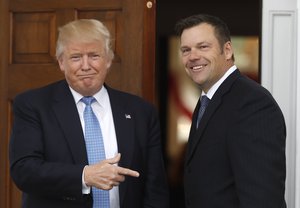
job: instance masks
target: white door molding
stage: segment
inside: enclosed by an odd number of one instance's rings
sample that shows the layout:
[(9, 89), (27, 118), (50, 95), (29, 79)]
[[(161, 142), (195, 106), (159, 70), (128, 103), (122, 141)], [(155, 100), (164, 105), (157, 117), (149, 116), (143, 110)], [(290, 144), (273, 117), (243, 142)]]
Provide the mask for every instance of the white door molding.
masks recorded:
[(299, 168), (300, 159), (297, 154), (300, 150), (299, 142), (297, 142), (297, 137), (299, 141), (300, 126), (300, 119), (299, 112), (300, 108), (297, 109), (297, 103), (299, 103), (300, 97), (299, 85), (296, 84), (300, 82), (300, 66), (297, 60), (300, 60), (297, 55), (300, 48), (297, 39), (298, 29), (297, 4), (297, 0), (263, 0), (262, 28), (261, 73), (262, 85), (268, 89), (271, 92), (283, 111), (285, 117), (287, 128), (287, 134), (286, 151), (287, 165), (286, 198), (288, 207), (292, 208), (299, 207), (299, 199), (300, 195), (299, 190), (299, 184), (300, 176)]

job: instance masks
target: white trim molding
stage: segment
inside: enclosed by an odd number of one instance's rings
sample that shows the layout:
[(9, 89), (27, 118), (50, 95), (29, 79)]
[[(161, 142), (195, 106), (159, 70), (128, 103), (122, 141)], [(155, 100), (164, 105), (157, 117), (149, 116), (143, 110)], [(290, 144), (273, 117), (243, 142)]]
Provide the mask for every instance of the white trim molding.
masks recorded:
[(261, 73), (262, 85), (268, 89), (271, 92), (281, 108), (285, 117), (287, 129), (286, 151), (287, 169), (286, 192), (286, 199), (288, 207), (294, 208), (299, 207), (299, 179), (300, 169), (299, 164), (300, 160), (299, 155), (300, 148), (297, 139), (299, 136), (299, 110), (297, 110), (297, 101), (299, 104), (299, 87), (296, 82), (300, 82), (300, 78), (297, 72), (300, 68), (296, 60), (300, 60), (297, 55), (300, 48), (297, 43), (297, 33), (298, 23), (296, 0), (263, 0), (263, 13), (262, 36)]
[[(297, 85), (295, 95), (296, 93), (296, 113), (295, 111), (296, 117), (296, 124), (295, 122), (296, 130), (296, 164), (295, 168), (296, 172), (295, 181), (295, 207), (300, 207), (300, 105), (300, 77), (300, 40), (298, 40), (297, 43), (297, 76), (296, 81)], [(300, 31), (300, 26), (299, 15), (297, 15), (297, 37), (299, 37)], [(297, 4), (296, 6), (298, 14), (299, 14), (300, 2), (300, 0), (297, 0)]]

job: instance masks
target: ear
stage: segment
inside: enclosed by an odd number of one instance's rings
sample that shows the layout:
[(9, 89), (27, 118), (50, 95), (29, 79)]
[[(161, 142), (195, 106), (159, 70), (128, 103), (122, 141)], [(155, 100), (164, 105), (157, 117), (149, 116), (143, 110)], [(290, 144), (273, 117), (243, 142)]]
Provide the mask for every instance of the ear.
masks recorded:
[(64, 72), (63, 58), (60, 56), (57, 60), (61, 71)]
[(229, 41), (225, 43), (224, 46), (224, 52), (226, 60), (228, 60), (232, 59), (233, 53), (233, 49), (231, 41)]
[(112, 60), (108, 60), (106, 64), (107, 69), (109, 69), (112, 63)]

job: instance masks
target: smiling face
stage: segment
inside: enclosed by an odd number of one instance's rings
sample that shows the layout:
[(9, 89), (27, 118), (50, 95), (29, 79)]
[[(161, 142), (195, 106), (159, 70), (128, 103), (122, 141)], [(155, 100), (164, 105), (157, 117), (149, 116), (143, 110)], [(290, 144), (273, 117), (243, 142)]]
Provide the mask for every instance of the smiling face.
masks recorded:
[(100, 90), (103, 84), (111, 64), (111, 60), (105, 52), (103, 42), (98, 40), (97, 41), (85, 42), (79, 40), (75, 40), (67, 43), (64, 48), (64, 51), (58, 59), (59, 65), (61, 70), (64, 74), (67, 81), (70, 87), (79, 93), (84, 96), (91, 96)]
[(204, 23), (199, 24), (199, 25), (183, 30), (181, 37), (181, 42), (180, 47), (182, 62), (188, 75), (190, 76), (192, 80), (200, 86), (200, 88), (206, 92), (216, 83), (233, 64), (232, 58), (233, 54), (232, 46), (230, 40), (221, 46), (215, 34), (214, 28), (210, 24)]

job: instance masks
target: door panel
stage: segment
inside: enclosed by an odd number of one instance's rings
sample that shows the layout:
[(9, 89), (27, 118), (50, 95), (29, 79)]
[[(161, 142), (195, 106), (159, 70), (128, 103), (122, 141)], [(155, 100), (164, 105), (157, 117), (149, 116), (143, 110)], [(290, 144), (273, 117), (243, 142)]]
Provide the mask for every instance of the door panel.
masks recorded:
[(55, 47), (58, 27), (72, 20), (84, 18), (95, 18), (105, 23), (112, 35), (112, 45), (115, 55), (111, 69), (107, 79), (107, 84), (115, 88), (142, 96), (150, 102), (155, 103), (154, 75), (155, 67), (155, 1), (139, 0), (63, 0), (1, 0), (0, 5), (0, 38), (2, 43), (0, 49), (0, 130), (0, 208), (11, 208), (20, 207), (21, 193), (14, 185), (9, 176), (8, 151), (9, 138), (12, 120), (12, 102), (17, 94), (26, 90), (39, 87), (63, 78), (55, 58)]
[(13, 14), (12, 25), (12, 64), (30, 64), (34, 63), (39, 64), (46, 63), (50, 63), (54, 62), (55, 46), (55, 14), (51, 12), (20, 13)]

